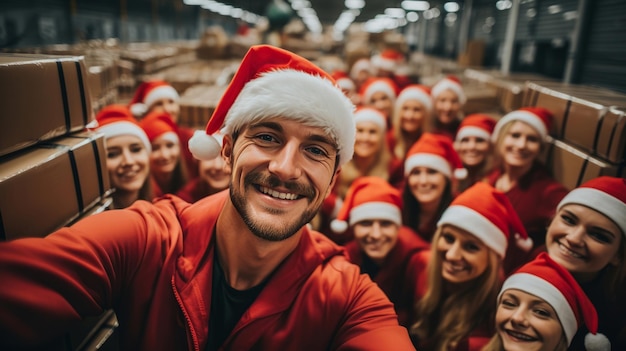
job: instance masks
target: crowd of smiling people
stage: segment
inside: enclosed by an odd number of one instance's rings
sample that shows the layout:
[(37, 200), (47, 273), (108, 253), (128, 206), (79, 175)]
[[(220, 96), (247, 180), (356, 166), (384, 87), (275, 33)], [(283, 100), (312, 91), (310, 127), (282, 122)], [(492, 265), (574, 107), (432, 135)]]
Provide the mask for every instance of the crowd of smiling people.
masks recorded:
[[(551, 176), (539, 159), (548, 139), (552, 116), (545, 108), (529, 107), (510, 112), (498, 120), (486, 114), (463, 115), (466, 98), (461, 83), (454, 76), (445, 77), (431, 87), (415, 83), (392, 72), (397, 62), (389, 63), (384, 53), (357, 61), (348, 72), (333, 72), (336, 82), (355, 105), (356, 138), (352, 160), (345, 164), (311, 227), (344, 247), (351, 261), (380, 286), (394, 304), (400, 324), (408, 329), (417, 350), (578, 350), (607, 349), (607, 338), (614, 350), (626, 349), (626, 194), (626, 182), (623, 178), (599, 177), (569, 191)], [(115, 188), (113, 208), (125, 208), (138, 199), (151, 200), (171, 193), (191, 203), (228, 188), (230, 171), (221, 156), (209, 161), (195, 161), (186, 145), (195, 131), (178, 125), (178, 93), (164, 81), (143, 82), (129, 105), (110, 105), (99, 111), (94, 129), (106, 135), (108, 173)]]

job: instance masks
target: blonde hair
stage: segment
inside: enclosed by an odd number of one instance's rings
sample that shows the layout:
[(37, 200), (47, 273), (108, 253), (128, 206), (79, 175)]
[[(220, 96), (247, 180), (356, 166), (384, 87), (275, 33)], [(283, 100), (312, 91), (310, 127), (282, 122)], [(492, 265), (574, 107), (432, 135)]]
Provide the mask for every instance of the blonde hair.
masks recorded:
[(349, 187), (356, 178), (363, 176), (376, 176), (389, 181), (390, 174), (389, 171), (389, 166), (392, 159), (392, 156), (385, 141), (385, 135), (383, 131), (381, 131), (380, 147), (377, 153), (373, 157), (373, 162), (370, 168), (363, 173), (356, 167), (355, 158), (359, 158), (354, 154), (352, 160), (343, 165), (337, 181), (337, 194), (343, 199)]
[(397, 100), (393, 110), (392, 122), (393, 134), (395, 141), (395, 146), (391, 151), (394, 156), (403, 161), (409, 149), (421, 136), (425, 132), (430, 132), (432, 128), (431, 126), (431, 122), (433, 111), (428, 109), (424, 106), (425, 113), (423, 117), (421, 127), (416, 136), (408, 135), (401, 127), (402, 105), (410, 99), (406, 99), (402, 100)]
[[(446, 284), (441, 275), (442, 265), (442, 256), (435, 253), (431, 255), (427, 270), (428, 278), (428, 288), (424, 296), (418, 303), (416, 307), (417, 322), (410, 329), (411, 334), (419, 341), (419, 345), (426, 342), (428, 350), (448, 350), (449, 346), (454, 346), (480, 325), (485, 323), (492, 325), (495, 318), (496, 300), (502, 283), (501, 274), (502, 259), (492, 250), (488, 248), (488, 267), (480, 276), (469, 282), (468, 286), (449, 292), (445, 290)], [(442, 227), (438, 227), (433, 239), (433, 249), (442, 234)]]
[[(526, 123), (518, 120), (511, 120), (511, 121), (502, 126), (497, 136), (496, 140), (493, 144), (493, 163), (494, 169), (503, 169), (504, 165), (504, 160), (500, 152), (504, 139), (515, 122)], [(540, 136), (538, 132), (540, 140), (540, 154), (546, 149), (547, 145), (547, 141)], [(533, 162), (539, 162), (539, 155)]]

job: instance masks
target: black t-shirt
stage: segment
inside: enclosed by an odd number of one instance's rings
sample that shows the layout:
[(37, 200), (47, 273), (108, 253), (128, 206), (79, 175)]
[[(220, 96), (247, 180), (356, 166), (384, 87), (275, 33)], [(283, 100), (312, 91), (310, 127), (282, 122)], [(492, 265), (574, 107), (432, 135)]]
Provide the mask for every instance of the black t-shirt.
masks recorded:
[(264, 282), (250, 289), (241, 291), (231, 288), (226, 280), (218, 258), (215, 255), (213, 269), (211, 306), (209, 318), (209, 332), (207, 346), (204, 351), (211, 351), (216, 350), (222, 345), (244, 313), (250, 306), (260, 293), (266, 283)]

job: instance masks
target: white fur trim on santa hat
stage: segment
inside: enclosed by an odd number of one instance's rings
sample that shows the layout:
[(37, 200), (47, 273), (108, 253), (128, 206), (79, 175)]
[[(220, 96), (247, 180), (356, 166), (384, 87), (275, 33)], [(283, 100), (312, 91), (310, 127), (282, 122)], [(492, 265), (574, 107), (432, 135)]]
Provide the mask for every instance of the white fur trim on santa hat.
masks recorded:
[(390, 97), (390, 100), (395, 101), (396, 97), (396, 93), (392, 86), (383, 81), (377, 81), (371, 83), (366, 89), (364, 93), (364, 101), (369, 102), (372, 96), (377, 92), (383, 92)]
[(169, 131), (162, 134), (157, 138), (161, 138), (159, 139), (170, 141), (174, 143), (180, 143), (180, 141), (178, 135), (174, 132), (173, 131)]
[(434, 99), (441, 93), (446, 90), (451, 90), (457, 95), (458, 99), (461, 104), (466, 104), (466, 96), (461, 85), (458, 83), (449, 79), (445, 78), (435, 84), (431, 90), (431, 94)]
[(241, 130), (247, 125), (272, 118), (285, 118), (296, 121), (310, 127), (321, 127), (337, 143), (341, 166), (349, 161), (353, 154), (356, 129), (353, 114), (354, 106), (344, 93), (329, 80), (300, 71), (289, 69), (266, 72), (259, 77), (248, 82), (241, 91), (225, 118), (223, 129), (225, 133), (232, 133)]
[(148, 111), (148, 107), (146, 104), (142, 103), (135, 103), (130, 105), (130, 110), (133, 116), (138, 117), (142, 117)]
[(457, 205), (452, 205), (445, 210), (437, 224), (438, 227), (446, 224), (455, 226), (470, 233), (479, 239), (487, 246), (493, 250), (501, 257), (505, 257), (507, 246), (507, 235), (503, 232), (487, 218), (475, 210), (465, 206)]
[(420, 102), (424, 106), (429, 114), (433, 106), (432, 99), (427, 93), (419, 90), (419, 88), (408, 88), (400, 93), (396, 102), (396, 107), (399, 108), (408, 100), (416, 100)]
[(469, 137), (474, 137), (481, 138), (490, 142), (491, 138), (491, 134), (487, 131), (481, 128), (473, 126), (466, 126), (459, 129), (456, 136), (456, 142), (460, 141), (464, 138)]
[(379, 54), (380, 55), (377, 55), (373, 56), (371, 61), (375, 68), (382, 69), (386, 71), (394, 71), (396, 67), (399, 63), (398, 61), (392, 59), (386, 58)]
[(149, 152), (151, 151), (151, 144), (147, 136), (142, 128), (135, 124), (130, 122), (123, 121), (119, 121), (103, 125), (97, 128), (97, 131), (104, 134), (106, 139), (113, 137), (124, 135), (130, 135), (138, 137), (144, 145)]
[(361, 58), (354, 63), (350, 71), (350, 77), (354, 79), (358, 78), (358, 74), (362, 71), (366, 71), (367, 73), (372, 74), (372, 64), (370, 60), (366, 58)]
[(535, 275), (527, 273), (515, 273), (508, 278), (505, 282), (498, 297), (505, 291), (509, 289), (515, 289), (523, 291), (541, 298), (553, 307), (560, 321), (567, 339), (568, 345), (570, 344), (578, 328), (578, 323), (575, 314), (564, 295), (555, 286), (543, 279)]
[(337, 85), (342, 89), (350, 91), (354, 91), (356, 88), (355, 84), (354, 83), (351, 79), (347, 78), (343, 77), (345, 78), (340, 78), (336, 80)]
[(369, 109), (366, 109), (355, 112), (355, 125), (364, 122), (371, 122), (376, 124), (381, 130), (386, 131), (386, 121), (384, 115), (376, 111), (373, 111)]
[(527, 111), (521, 110), (517, 110), (511, 112), (507, 114), (503, 117), (497, 122), (492, 135), (492, 141), (496, 142), (499, 134), (503, 127), (508, 123), (512, 121), (521, 121), (529, 125), (539, 133), (542, 140), (547, 140), (548, 132), (545, 124), (539, 117), (532, 113)]
[(440, 156), (434, 154), (424, 153), (418, 153), (408, 157), (405, 161), (405, 175), (408, 176), (411, 172), (413, 168), (418, 167), (427, 167), (435, 170), (444, 174), (448, 178), (452, 178), (452, 172), (450, 164), (446, 159)]
[(349, 214), (349, 222), (351, 226), (363, 220), (388, 220), (398, 225), (402, 224), (402, 219), (400, 208), (388, 202), (367, 202), (352, 209)]
[(171, 86), (164, 85), (155, 88), (151, 90), (145, 97), (143, 102), (146, 106), (150, 107), (154, 103), (159, 100), (166, 98), (173, 99), (171, 100), (178, 101), (179, 99), (179, 95), (177, 91)]
[(621, 230), (626, 237), (626, 204), (618, 199), (612, 196), (607, 193), (597, 189), (588, 187), (580, 187), (569, 192), (561, 201), (557, 206), (557, 210), (560, 210), (564, 205), (571, 204), (579, 204), (590, 208), (601, 213), (613, 221)]

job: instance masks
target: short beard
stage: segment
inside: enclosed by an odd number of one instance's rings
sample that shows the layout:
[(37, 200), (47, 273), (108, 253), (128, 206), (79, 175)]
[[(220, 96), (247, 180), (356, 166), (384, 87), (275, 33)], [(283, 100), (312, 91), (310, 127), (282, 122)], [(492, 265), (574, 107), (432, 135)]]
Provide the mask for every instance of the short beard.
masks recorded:
[[(231, 201), (250, 231), (256, 236), (264, 240), (276, 242), (285, 240), (296, 234), (299, 230), (313, 219), (320, 208), (308, 209), (292, 223), (278, 223), (274, 226), (257, 223), (249, 213), (244, 194), (236, 191), (231, 179), (229, 189)], [(299, 194), (303, 194), (310, 204), (315, 195), (315, 191), (309, 187), (294, 183), (285, 183), (281, 181), (276, 177), (272, 175), (264, 176), (258, 173), (249, 173), (244, 178), (244, 189), (248, 187), (256, 187), (258, 183), (271, 188), (280, 185)]]

